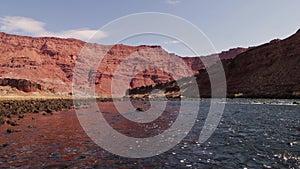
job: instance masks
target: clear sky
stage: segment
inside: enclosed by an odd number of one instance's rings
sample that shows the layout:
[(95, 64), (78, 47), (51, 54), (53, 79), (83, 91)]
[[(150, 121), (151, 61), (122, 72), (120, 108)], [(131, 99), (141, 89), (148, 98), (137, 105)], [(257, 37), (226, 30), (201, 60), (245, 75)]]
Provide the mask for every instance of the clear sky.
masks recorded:
[[(96, 30), (108, 23), (122, 16), (139, 12), (160, 12), (172, 14), (183, 18), (194, 24), (204, 32), (214, 45), (217, 51), (220, 51), (235, 47), (245, 47), (258, 45), (269, 41), (275, 38), (284, 38), (296, 32), (300, 27), (300, 0), (290, 0), (286, 1), (280, 0), (228, 0), (224, 1), (220, 0), (157, 0), (148, 1), (136, 0), (108, 0), (104, 1), (94, 0), (85, 1), (73, 0), (49, 1), (31, 0), (23, 1), (11, 0), (1, 1), (0, 12), (0, 31), (16, 34), (35, 36), (48, 36), (73, 37), (85, 40)], [(156, 44), (161, 45), (169, 51), (174, 52), (180, 55), (190, 55), (190, 53), (170, 39), (167, 43), (165, 38), (147, 37), (128, 40), (121, 43), (130, 44), (128, 45), (151, 44)], [(109, 36), (109, 32), (103, 32), (99, 37)]]

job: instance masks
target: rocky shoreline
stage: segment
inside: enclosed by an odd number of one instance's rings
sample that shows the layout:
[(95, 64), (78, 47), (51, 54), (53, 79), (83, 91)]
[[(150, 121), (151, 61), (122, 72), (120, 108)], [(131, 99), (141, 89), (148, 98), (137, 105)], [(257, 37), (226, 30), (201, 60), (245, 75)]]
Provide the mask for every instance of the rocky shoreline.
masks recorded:
[(32, 99), (28, 100), (1, 100), (0, 103), (0, 125), (4, 125), (4, 124), (8, 125), (6, 129), (7, 133), (17, 132), (17, 130), (15, 130), (9, 127), (10, 126), (12, 127), (20, 125), (18, 121), (24, 118), (27, 113), (47, 115), (52, 115), (54, 111), (55, 112), (71, 109), (73, 105), (73, 103), (72, 99)]
[[(88, 106), (90, 102), (95, 100), (93, 99), (82, 99), (74, 100), (70, 98), (64, 99), (58, 98), (60, 99), (36, 99), (16, 100), (10, 99), (12, 100), (0, 100), (0, 125), (7, 124), (11, 126), (16, 126), (18, 125), (17, 121), (23, 119), (27, 113), (47, 115), (51, 115), (55, 112), (58, 112), (66, 110), (83, 108), (81, 106)], [(173, 97), (163, 97), (151, 98), (147, 95), (143, 95), (145, 96), (126, 98), (95, 98), (96, 102), (104, 102), (123, 101), (128, 100), (132, 101), (136, 100), (149, 102), (147, 101), (200, 101), (205, 100), (210, 98), (195, 98)], [(299, 105), (300, 101), (291, 100), (291, 105)], [(233, 98), (225, 98), (231, 100), (235, 98)], [(253, 99), (255, 104), (257, 101)], [(269, 104), (263, 102), (261, 104)], [(248, 97), (243, 99), (249, 99)], [(258, 100), (262, 98), (257, 98)]]

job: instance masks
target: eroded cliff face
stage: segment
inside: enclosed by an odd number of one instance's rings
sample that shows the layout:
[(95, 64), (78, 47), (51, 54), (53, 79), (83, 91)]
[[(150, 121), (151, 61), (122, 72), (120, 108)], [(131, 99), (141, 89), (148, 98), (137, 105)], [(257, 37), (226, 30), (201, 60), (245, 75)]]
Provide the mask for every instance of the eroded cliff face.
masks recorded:
[[(297, 33), (284, 40), (274, 40), (269, 43), (257, 47), (253, 47), (243, 52), (232, 58), (222, 59), (222, 62), (226, 76), (227, 92), (227, 97), (239, 97), (262, 98), (300, 98), (300, 29)], [(193, 86), (187, 85), (183, 86), (181, 93), (176, 86), (173, 90), (169, 86), (174, 86), (174, 82), (170, 82), (166, 84), (161, 84), (151, 87), (144, 87), (148, 90), (141, 90), (135, 89), (130, 91), (133, 94), (148, 94), (154, 89), (166, 90), (168, 95), (173, 95), (177, 92), (178, 97), (181, 94), (188, 97), (193, 97), (199, 95), (195, 93), (199, 90), (200, 97), (211, 97), (211, 84), (206, 70), (202, 68), (196, 76), (196, 80), (198, 85), (197, 90)], [(183, 78), (177, 82), (183, 84), (189, 84), (192, 80), (189, 78)]]
[[(0, 78), (19, 79), (23, 79), (35, 83), (40, 84), (42, 88), (41, 92), (52, 93), (71, 93), (75, 64), (79, 64), (84, 69), (89, 70), (96, 60), (85, 58), (82, 49), (91, 48), (96, 51), (100, 51), (104, 52), (97, 69), (90, 72), (91, 78), (83, 82), (85, 86), (95, 82), (98, 95), (106, 97), (110, 95), (111, 91), (111, 83), (113, 78), (121, 79), (119, 82), (126, 84), (128, 88), (132, 88), (168, 82), (173, 79), (178, 79), (197, 74), (199, 69), (205, 68), (199, 57), (180, 57), (176, 55), (168, 53), (159, 46), (128, 46), (119, 44), (111, 46), (95, 44), (89, 44), (79, 40), (73, 39), (47, 38), (34, 38), (0, 33)], [(247, 49), (234, 49), (228, 52), (221, 53), (219, 57), (232, 58), (239, 54)]]
[(84, 45), (84, 42), (78, 40), (72, 39), (46, 38), (35, 38), (12, 35), (0, 33), (0, 74), (1, 78), (20, 79), (24, 79), (42, 85), (43, 90), (51, 92), (70, 91), (70, 86), (72, 70), (76, 60), (76, 56), (80, 52), (80, 48)]
[(7, 86), (12, 87), (24, 92), (36, 92), (42, 90), (42, 86), (40, 84), (32, 82), (28, 80), (22, 79), (17, 79), (3, 78), (5, 79), (0, 79), (0, 86)]

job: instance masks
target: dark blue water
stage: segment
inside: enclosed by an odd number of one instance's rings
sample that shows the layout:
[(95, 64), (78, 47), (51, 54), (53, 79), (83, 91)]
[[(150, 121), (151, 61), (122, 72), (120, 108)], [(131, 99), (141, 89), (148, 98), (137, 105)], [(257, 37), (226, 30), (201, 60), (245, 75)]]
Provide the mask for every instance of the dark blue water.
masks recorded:
[(202, 101), (199, 115), (196, 123), (192, 130), (181, 143), (169, 151), (154, 157), (143, 159), (138, 159), (134, 160), (115, 156), (106, 156), (107, 159), (114, 161), (113, 165), (106, 166), (105, 164), (99, 164), (98, 167), (102, 167), (149, 168), (236, 168), (300, 168), (300, 106), (291, 104), (292, 102), (288, 100), (260, 100), (234, 99), (227, 102), (220, 124), (217, 129), (211, 137), (203, 144), (199, 144), (197, 141), (205, 119), (208, 111), (209, 103), (206, 101)]

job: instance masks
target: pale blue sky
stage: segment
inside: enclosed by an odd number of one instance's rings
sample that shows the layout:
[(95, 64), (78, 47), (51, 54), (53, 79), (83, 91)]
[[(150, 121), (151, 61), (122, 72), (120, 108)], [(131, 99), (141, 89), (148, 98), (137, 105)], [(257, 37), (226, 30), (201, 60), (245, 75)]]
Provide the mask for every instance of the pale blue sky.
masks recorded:
[[(49, 1), (30, 0), (24, 1), (11, 0), (1, 1), (0, 12), (0, 31), (17, 34), (34, 36), (45, 35), (51, 35), (67, 33), (71, 36), (85, 40), (87, 34), (102, 27), (109, 22), (123, 16), (139, 12), (160, 12), (172, 14), (183, 18), (194, 24), (202, 30), (213, 43), (217, 51), (226, 50), (233, 47), (245, 47), (257, 45), (267, 42), (275, 38), (284, 38), (296, 32), (300, 27), (300, 0), (294, 0), (285, 1), (281, 0), (228, 0), (224, 1), (218, 0), (157, 0), (147, 1), (135, 0), (119, 1), (115, 0), (99, 1), (94, 0), (84, 1), (75, 0)], [(174, 43), (163, 43), (168, 39), (154, 37), (147, 37), (131, 39), (123, 42), (130, 45), (147, 44), (156, 44), (161, 45), (169, 51), (177, 53), (181, 55), (191, 55), (188, 51), (178, 44)], [(84, 30), (86, 31), (78, 34), (78, 30)], [(36, 31), (44, 32), (41, 34), (35, 34)]]

